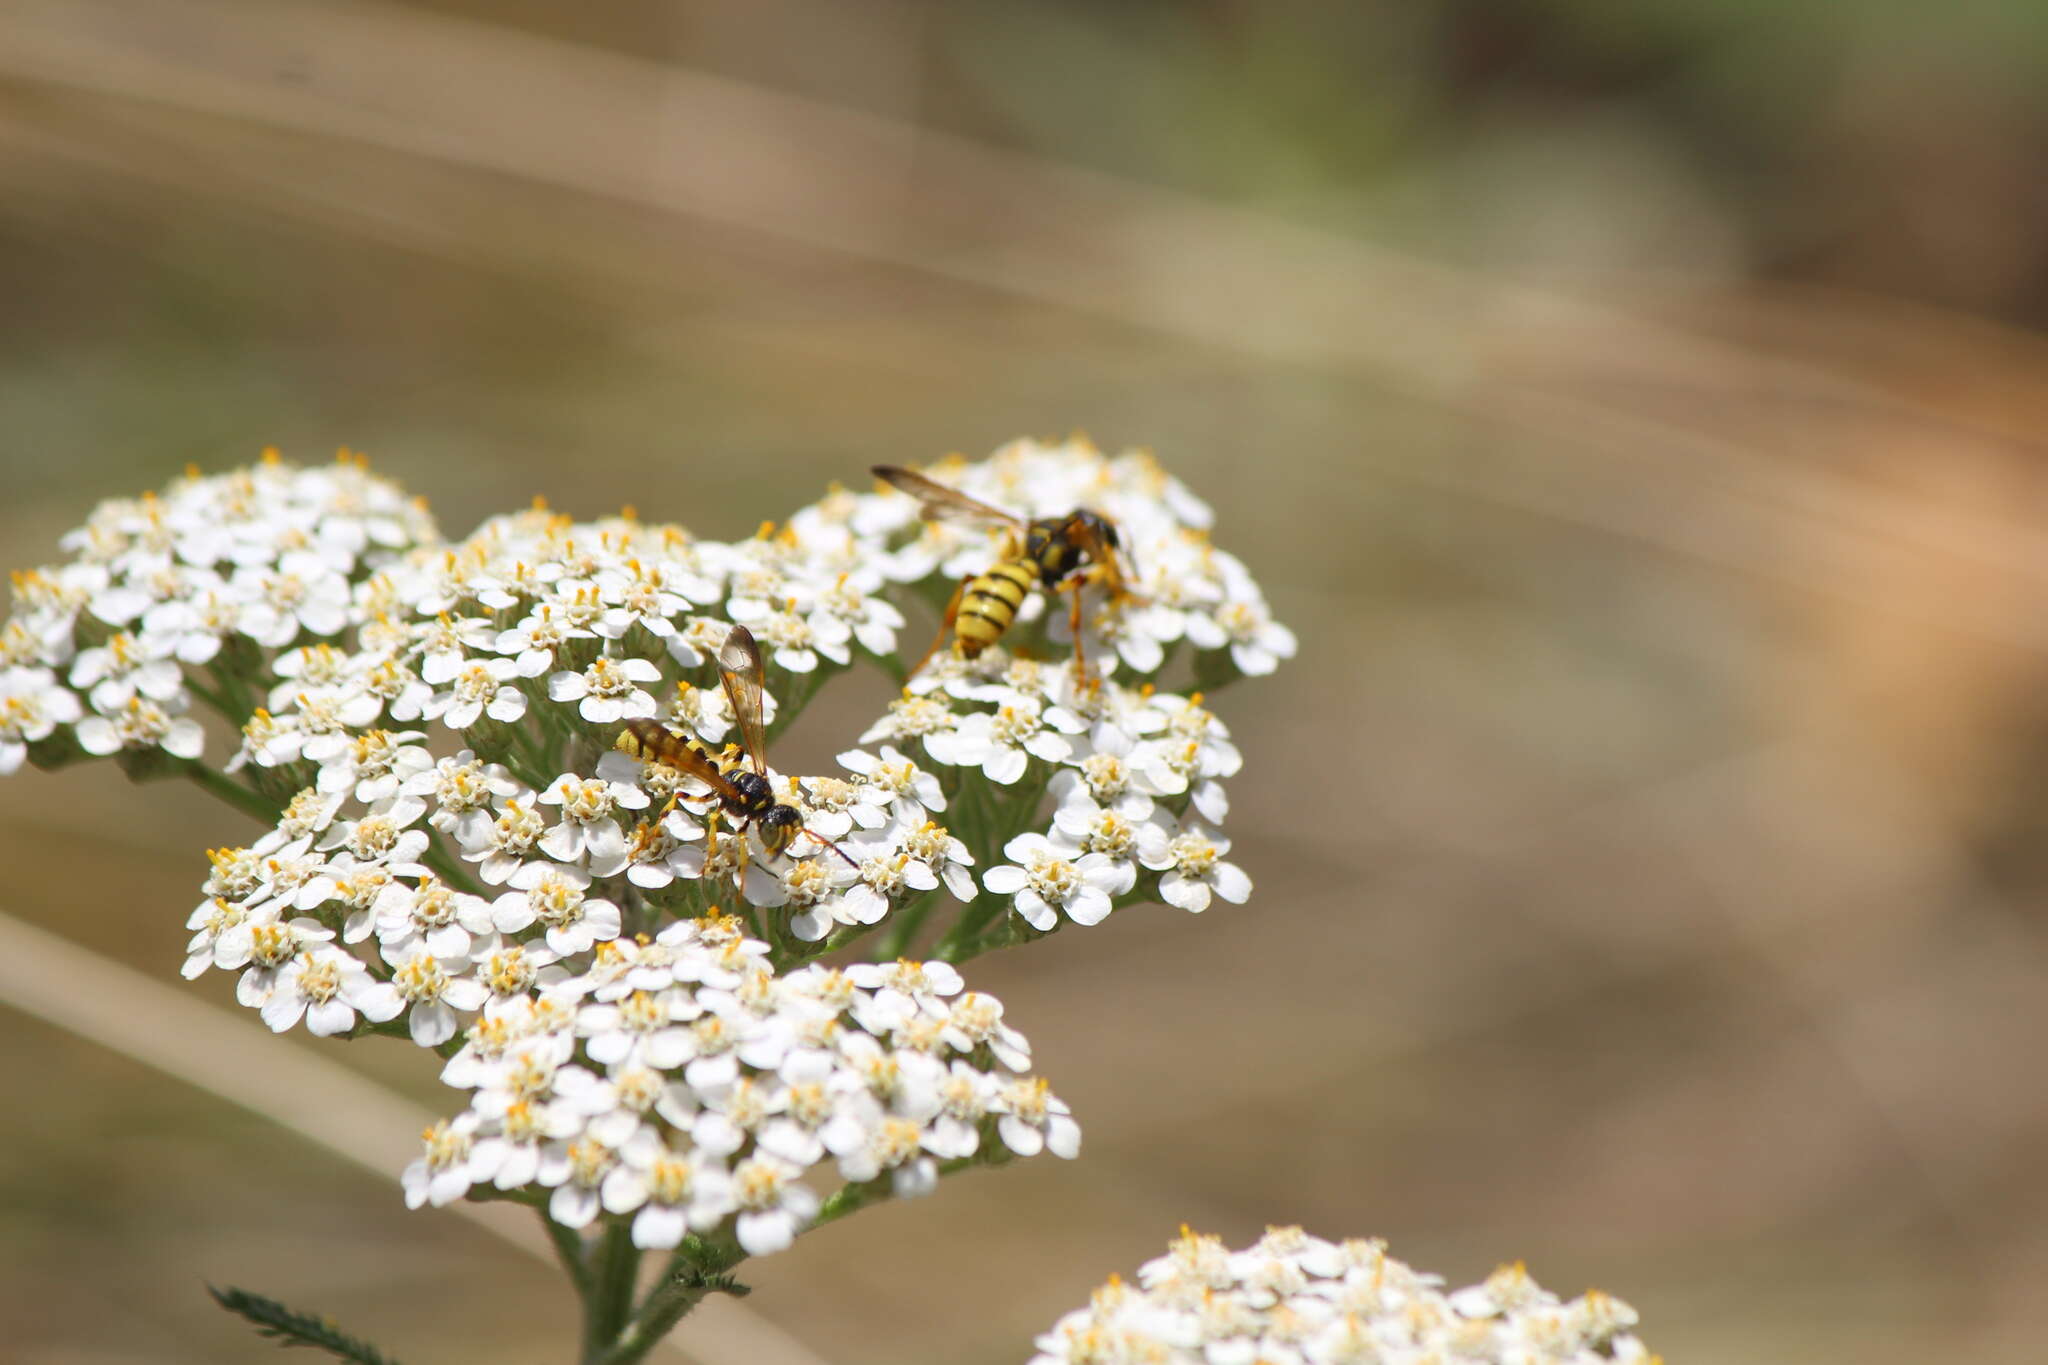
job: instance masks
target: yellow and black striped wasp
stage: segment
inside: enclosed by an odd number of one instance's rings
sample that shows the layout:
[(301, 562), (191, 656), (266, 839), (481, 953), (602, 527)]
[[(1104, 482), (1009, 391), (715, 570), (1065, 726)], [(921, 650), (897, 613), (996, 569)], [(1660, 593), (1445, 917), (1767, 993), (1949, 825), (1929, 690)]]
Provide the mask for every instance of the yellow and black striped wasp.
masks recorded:
[(799, 811), (777, 799), (767, 774), (763, 717), (764, 665), (757, 643), (748, 628), (734, 624), (716, 656), (725, 694), (743, 739), (737, 755), (729, 745), (723, 755), (715, 753), (696, 737), (652, 718), (629, 718), (613, 747), (643, 762), (663, 764), (705, 784), (716, 802), (715, 813), (724, 813), (743, 841), (749, 828), (758, 834), (763, 849), (771, 858), (785, 851), (801, 832), (853, 865), (853, 859), (831, 841), (805, 828)]
[(1071, 594), (1069, 617), (1078, 676), (1086, 677), (1082, 640), (1081, 590), (1091, 582), (1100, 582), (1114, 600), (1129, 596), (1131, 577), (1124, 572), (1120, 555), (1126, 553), (1114, 521), (1085, 507), (1063, 515), (1025, 520), (913, 471), (898, 466), (880, 465), (871, 468), (872, 475), (921, 500), (921, 514), (929, 520), (959, 517), (991, 522), (1008, 530), (1009, 542), (997, 564), (961, 580), (949, 602), (938, 639), (917, 666), (918, 670), (950, 636), (955, 654), (970, 660), (995, 643), (1012, 627), (1017, 613), (1033, 587)]

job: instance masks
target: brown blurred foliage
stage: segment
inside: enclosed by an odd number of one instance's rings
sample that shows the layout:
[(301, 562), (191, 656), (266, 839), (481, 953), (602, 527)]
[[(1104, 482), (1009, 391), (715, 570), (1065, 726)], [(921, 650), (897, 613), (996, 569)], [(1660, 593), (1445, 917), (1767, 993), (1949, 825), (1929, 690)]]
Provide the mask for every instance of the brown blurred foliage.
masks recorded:
[[(749, 1304), (834, 1361), (1004, 1361), (1105, 1276), (1154, 1253), (1182, 1219), (1242, 1241), (1270, 1221), (1389, 1238), (1404, 1258), (1467, 1280), (1514, 1256), (1567, 1293), (1594, 1282), (1638, 1304), (1649, 1343), (1683, 1362), (2034, 1361), (2048, 1323), (2041, 1041), (2048, 1037), (2044, 479), (2048, 20), (2038, 5), (1416, 4), (664, 4), (13, 0), (0, 6), (0, 537), (11, 565), (41, 561), (94, 500), (280, 446), (307, 460), (347, 443), (432, 500), (450, 532), (536, 492), (581, 516), (623, 504), (730, 536), (865, 468), (1084, 427), (1105, 445), (1148, 444), (1223, 512), (1218, 535), (1250, 563), (1305, 644), (1291, 668), (1217, 699), (1248, 753), (1232, 824), (1256, 900), (1195, 919), (1161, 907), (979, 964), (1089, 1135), (1081, 1163), (1004, 1171), (832, 1228), (753, 1270)], [(10, 1013), (4, 1337), (23, 1362), (269, 1358), (203, 1298), (202, 1277), (302, 1300), (413, 1360), (525, 1358), (569, 1331), (545, 1272), (236, 1109)], [(168, 978), (208, 846), (247, 837), (237, 818), (91, 769), (0, 784), (8, 911)], [(877, 682), (792, 735), (790, 760), (822, 760), (881, 693)], [(345, 1059), (437, 1106), (430, 1068), (394, 1047)]]

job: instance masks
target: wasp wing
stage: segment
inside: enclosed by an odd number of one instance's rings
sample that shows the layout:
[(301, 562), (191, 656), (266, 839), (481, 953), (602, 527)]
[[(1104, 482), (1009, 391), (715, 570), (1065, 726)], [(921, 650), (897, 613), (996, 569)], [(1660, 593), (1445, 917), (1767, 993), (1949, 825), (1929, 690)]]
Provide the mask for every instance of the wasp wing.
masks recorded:
[(765, 731), (763, 719), (764, 664), (757, 644), (750, 631), (743, 625), (734, 625), (718, 654), (718, 663), (726, 696), (741, 731), (744, 751), (756, 773), (766, 774)]
[(717, 765), (674, 728), (649, 718), (633, 718), (625, 721), (618, 748), (645, 762), (658, 762), (706, 784), (721, 801), (744, 805), (744, 797)]
[(887, 465), (871, 466), (873, 476), (922, 501), (921, 515), (928, 519), (939, 520), (960, 517), (991, 521), (1016, 529), (1026, 526), (1022, 518), (972, 498), (958, 490), (902, 467)]

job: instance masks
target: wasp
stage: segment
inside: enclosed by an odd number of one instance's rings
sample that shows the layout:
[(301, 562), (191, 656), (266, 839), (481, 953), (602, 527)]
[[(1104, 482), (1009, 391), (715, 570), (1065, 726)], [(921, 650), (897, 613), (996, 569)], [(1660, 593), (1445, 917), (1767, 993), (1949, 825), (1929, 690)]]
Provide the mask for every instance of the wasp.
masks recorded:
[(1008, 532), (1008, 545), (997, 563), (960, 581), (947, 608), (939, 637), (918, 668), (951, 636), (956, 655), (970, 660), (995, 643), (1013, 626), (1017, 612), (1033, 589), (1071, 593), (1069, 616), (1077, 675), (1086, 676), (1082, 642), (1081, 590), (1091, 582), (1100, 582), (1115, 600), (1129, 596), (1131, 578), (1123, 569), (1124, 546), (1114, 521), (1085, 507), (1063, 515), (1026, 520), (898, 465), (878, 465), (871, 468), (872, 475), (921, 500), (923, 517), (934, 520), (959, 516), (996, 524)]
[(833, 842), (805, 828), (799, 811), (777, 800), (767, 774), (763, 717), (764, 663), (755, 638), (745, 626), (735, 625), (720, 648), (717, 657), (723, 688), (742, 736), (740, 755), (715, 753), (696, 737), (657, 720), (642, 718), (627, 719), (614, 747), (644, 762), (664, 764), (707, 785), (720, 810), (734, 825), (741, 838), (753, 829), (770, 858), (786, 851), (799, 833), (806, 834), (853, 865), (853, 859)]

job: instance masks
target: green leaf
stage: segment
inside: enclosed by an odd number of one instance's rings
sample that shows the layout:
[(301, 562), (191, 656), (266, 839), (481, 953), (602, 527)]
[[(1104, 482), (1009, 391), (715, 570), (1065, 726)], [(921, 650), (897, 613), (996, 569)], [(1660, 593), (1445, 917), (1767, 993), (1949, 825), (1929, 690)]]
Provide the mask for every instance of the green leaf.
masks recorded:
[(396, 1361), (368, 1344), (345, 1335), (332, 1320), (293, 1310), (271, 1299), (236, 1288), (221, 1289), (208, 1285), (208, 1291), (223, 1308), (248, 1320), (260, 1335), (274, 1339), (284, 1346), (310, 1346), (359, 1365), (399, 1365)]

